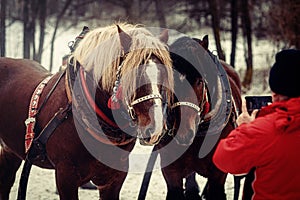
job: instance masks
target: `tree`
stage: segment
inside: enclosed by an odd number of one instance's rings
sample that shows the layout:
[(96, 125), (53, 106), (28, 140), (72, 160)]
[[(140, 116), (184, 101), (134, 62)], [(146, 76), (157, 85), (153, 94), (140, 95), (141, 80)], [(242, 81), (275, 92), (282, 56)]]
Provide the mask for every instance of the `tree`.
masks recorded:
[(209, 6), (211, 12), (212, 22), (212, 26), (214, 34), (214, 36), (216, 44), (218, 55), (220, 59), (225, 61), (225, 56), (221, 46), (220, 35), (220, 4), (219, 0), (208, 0)]
[(284, 48), (294, 47), (295, 48), (300, 49), (300, 0), (272, 0), (271, 8), (269, 9), (268, 32), (272, 39), (278, 43), (283, 43)]
[(238, 1), (236, 0), (231, 0), (231, 36), (232, 42), (231, 47), (230, 64), (231, 66), (235, 67), (235, 59), (236, 47), (238, 31)]
[(0, 9), (0, 14), (1, 12), (0, 17), (0, 56), (3, 57), (5, 56), (5, 40), (6, 38), (5, 39), (6, 34), (5, 36), (6, 29), (5, 25), (6, 17), (6, 0), (1, 0)]
[(253, 72), (253, 65), (252, 46), (252, 31), (251, 20), (250, 16), (249, 5), (248, 0), (241, 0), (241, 11), (242, 25), (243, 35), (246, 41), (244, 45), (245, 47), (245, 56), (246, 66), (246, 70), (244, 78), (242, 82), (242, 85), (245, 87), (243, 88), (249, 89), (251, 85)]
[[(29, 59), (33, 59), (39, 62), (41, 62), (42, 52), (43, 48), (45, 31), (46, 9), (46, 0), (24, 0), (23, 5), (23, 57)], [(40, 33), (38, 49), (36, 49), (36, 44), (35, 40), (36, 28), (37, 21), (39, 21), (40, 29)]]
[(157, 18), (159, 22), (160, 27), (165, 28), (167, 24), (165, 16), (164, 5), (164, 1), (156, 0), (155, 0), (155, 4), (157, 16)]
[(30, 57), (30, 52), (31, 34), (32, 29), (31, 25), (31, 22), (29, 18), (29, 12), (30, 4), (30, 0), (24, 0), (23, 5), (23, 57), (29, 59)]
[(70, 5), (72, 1), (73, 0), (67, 0), (64, 5), (62, 9), (57, 14), (55, 23), (54, 30), (51, 41), (50, 59), (49, 70), (50, 71), (52, 71), (53, 64), (53, 60), (54, 44), (57, 32), (60, 22), (62, 19), (67, 10)]
[(38, 50), (34, 55), (34, 59), (39, 62), (41, 62), (42, 58), (43, 49), (44, 45), (45, 33), (46, 26), (45, 25), (47, 13), (47, 0), (39, 0), (39, 13), (38, 11), (39, 17), (39, 28), (40, 32), (39, 39), (39, 45)]

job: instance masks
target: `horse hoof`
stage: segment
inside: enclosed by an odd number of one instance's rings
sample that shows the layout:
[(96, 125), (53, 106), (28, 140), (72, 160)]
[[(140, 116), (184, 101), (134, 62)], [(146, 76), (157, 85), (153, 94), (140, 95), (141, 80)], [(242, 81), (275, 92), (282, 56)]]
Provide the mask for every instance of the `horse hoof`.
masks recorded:
[(189, 192), (185, 192), (185, 199), (188, 200), (202, 200), (202, 198), (200, 196), (198, 191), (187, 191)]
[(89, 182), (81, 186), (82, 189), (85, 189), (96, 190), (97, 188), (93, 183)]

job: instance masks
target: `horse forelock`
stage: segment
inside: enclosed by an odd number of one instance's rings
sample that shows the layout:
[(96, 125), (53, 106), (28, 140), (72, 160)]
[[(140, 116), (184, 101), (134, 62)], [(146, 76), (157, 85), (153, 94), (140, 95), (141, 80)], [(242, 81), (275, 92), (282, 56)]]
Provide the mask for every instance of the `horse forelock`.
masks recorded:
[(197, 43), (195, 41), (188, 37), (182, 37), (178, 39), (170, 46), (170, 48), (171, 56), (173, 64), (174, 69), (180, 73), (180, 74), (184, 75), (191, 84), (193, 84), (196, 79), (203, 76), (200, 73), (203, 66), (203, 57), (205, 53), (204, 49), (200, 49), (203, 48)]
[[(172, 64), (166, 44), (164, 44), (149, 31), (145, 28), (138, 25), (123, 23), (118, 23), (122, 30), (130, 36), (132, 40), (129, 52), (122, 52), (117, 26), (113, 25), (96, 29), (89, 32), (79, 44), (74, 53), (74, 57), (85, 69), (87, 71), (92, 73), (95, 83), (103, 89), (110, 93), (111, 93), (115, 83), (117, 70), (120, 64), (121, 60), (123, 60), (122, 64), (121, 77), (124, 74), (131, 74), (122, 78), (122, 87), (124, 92), (133, 97), (135, 96), (137, 72), (138, 66), (148, 61), (151, 55), (155, 55), (162, 63), (166, 68), (166, 86), (169, 88), (173, 88), (172, 73)], [(125, 54), (127, 56), (120, 58)]]
[(171, 100), (171, 93), (173, 89), (174, 85), (173, 76), (172, 66), (170, 58), (168, 51), (160, 48), (155, 48), (150, 48), (136, 49), (130, 52), (127, 57), (124, 61), (124, 67), (122, 70), (122, 83), (123, 93), (126, 97), (131, 98), (128, 100), (132, 101), (136, 96), (137, 83), (137, 79), (140, 78), (139, 70), (139, 66), (144, 64), (148, 62), (152, 54), (155, 56), (161, 61), (161, 65), (165, 67), (164, 73), (166, 73), (164, 77), (166, 80), (160, 82), (164, 82), (164, 87), (168, 88), (167, 93), (167, 97), (168, 97), (167, 101), (170, 102)]

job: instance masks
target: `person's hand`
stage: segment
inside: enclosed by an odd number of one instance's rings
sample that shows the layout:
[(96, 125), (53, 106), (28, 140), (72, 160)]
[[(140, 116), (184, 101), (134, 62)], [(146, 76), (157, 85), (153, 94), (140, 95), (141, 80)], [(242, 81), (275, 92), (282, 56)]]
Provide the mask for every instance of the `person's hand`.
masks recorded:
[(253, 121), (256, 117), (257, 114), (259, 110), (257, 109), (253, 110), (250, 116), (247, 110), (246, 104), (246, 100), (244, 98), (242, 101), (242, 112), (238, 117), (236, 121), (238, 126), (244, 123), (249, 123)]

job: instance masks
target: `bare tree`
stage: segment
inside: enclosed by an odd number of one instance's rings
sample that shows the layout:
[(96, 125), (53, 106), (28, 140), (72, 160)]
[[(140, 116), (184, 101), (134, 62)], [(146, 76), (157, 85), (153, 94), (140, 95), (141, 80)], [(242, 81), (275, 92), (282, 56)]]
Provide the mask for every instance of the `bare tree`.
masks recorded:
[(39, 13), (38, 11), (39, 17), (39, 27), (40, 32), (39, 39), (39, 45), (38, 50), (34, 55), (34, 59), (39, 62), (41, 62), (43, 50), (45, 35), (45, 25), (47, 13), (47, 0), (39, 0)]
[(6, 37), (5, 38), (6, 34), (5, 36), (6, 29), (5, 25), (6, 17), (6, 0), (1, 0), (0, 9), (0, 14), (1, 12), (0, 17), (0, 56), (3, 57), (5, 56), (5, 43), (6, 45), (5, 41)]
[(209, 6), (211, 12), (212, 20), (212, 26), (214, 34), (214, 36), (216, 44), (218, 55), (220, 59), (225, 60), (225, 56), (221, 46), (220, 35), (220, 4), (219, 0), (208, 0)]
[(253, 67), (252, 45), (252, 31), (250, 15), (249, 8), (249, 4), (248, 0), (241, 0), (241, 9), (242, 25), (243, 35), (246, 41), (244, 47), (245, 45), (245, 52), (246, 70), (245, 75), (243, 80), (242, 83), (245, 89), (249, 89), (252, 81)]
[(53, 65), (53, 60), (54, 44), (58, 28), (61, 21), (68, 8), (71, 4), (72, 0), (67, 0), (64, 5), (62, 9), (57, 14), (55, 24), (54, 31), (52, 36), (51, 43), (50, 58), (49, 71), (52, 71)]
[(231, 40), (232, 38), (231, 48), (230, 65), (234, 67), (235, 67), (235, 61), (236, 47), (238, 31), (238, 1), (236, 0), (231, 0)]
[(272, 0), (271, 8), (269, 10), (269, 14), (268, 33), (271, 37), (271, 38), (279, 43), (283, 43), (285, 48), (293, 47), (299, 49), (300, 49), (300, 0)]
[(30, 57), (30, 51), (31, 33), (31, 23), (29, 17), (30, 0), (24, 0), (23, 5), (23, 40), (23, 57), (29, 59)]
[(156, 10), (157, 18), (159, 22), (160, 27), (161, 27), (165, 28), (167, 25), (166, 19), (165, 16), (164, 5), (164, 1), (156, 0), (155, 0), (155, 4)]

